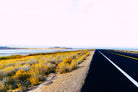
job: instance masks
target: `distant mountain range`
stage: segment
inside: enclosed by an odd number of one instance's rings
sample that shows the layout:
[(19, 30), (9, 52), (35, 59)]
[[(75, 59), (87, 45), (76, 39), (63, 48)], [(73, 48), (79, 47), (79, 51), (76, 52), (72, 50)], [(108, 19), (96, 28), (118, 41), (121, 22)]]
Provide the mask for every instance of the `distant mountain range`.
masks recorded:
[(73, 48), (61, 47), (51, 47), (49, 48), (47, 49), (71, 49)]
[(3, 46), (0, 46), (0, 49), (26, 49), (24, 48), (16, 48)]

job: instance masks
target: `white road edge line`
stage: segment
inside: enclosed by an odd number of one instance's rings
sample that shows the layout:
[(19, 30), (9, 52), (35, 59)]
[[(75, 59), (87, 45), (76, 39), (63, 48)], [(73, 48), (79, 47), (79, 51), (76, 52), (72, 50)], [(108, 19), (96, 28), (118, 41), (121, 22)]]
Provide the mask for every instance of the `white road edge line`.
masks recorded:
[(138, 87), (138, 82), (136, 81), (129, 75), (119, 67), (106, 56), (101, 52), (99, 50), (100, 55), (101, 54), (112, 64), (125, 76), (126, 77), (137, 87)]

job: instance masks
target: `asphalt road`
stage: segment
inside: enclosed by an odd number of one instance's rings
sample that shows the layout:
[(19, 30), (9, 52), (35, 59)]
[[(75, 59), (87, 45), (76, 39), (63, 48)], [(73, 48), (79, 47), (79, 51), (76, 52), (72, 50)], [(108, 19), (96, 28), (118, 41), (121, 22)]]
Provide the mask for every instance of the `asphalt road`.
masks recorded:
[(89, 71), (84, 84), (82, 88), (81, 92), (138, 92), (138, 59), (137, 61), (138, 55), (135, 54), (131, 54), (119, 52), (106, 50), (96, 50), (91, 63)]

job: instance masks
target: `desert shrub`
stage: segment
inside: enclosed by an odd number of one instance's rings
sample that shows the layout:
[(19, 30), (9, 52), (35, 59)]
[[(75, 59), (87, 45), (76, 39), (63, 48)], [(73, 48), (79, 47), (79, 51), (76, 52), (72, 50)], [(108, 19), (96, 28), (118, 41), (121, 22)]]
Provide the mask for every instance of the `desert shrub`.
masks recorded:
[(46, 61), (47, 63), (58, 64), (58, 59), (57, 61), (54, 57), (54, 59), (51, 59)]
[(34, 75), (36, 76), (32, 76), (29, 80), (32, 85), (35, 85), (39, 83), (39, 79), (38, 75)]
[(44, 79), (43, 75), (39, 73), (34, 71), (34, 72), (31, 73), (31, 77), (28, 79), (31, 84), (31, 85), (35, 85), (40, 83), (40, 81), (44, 80)]
[(77, 59), (78, 64), (82, 63), (84, 59), (85, 58), (81, 57)]
[(22, 65), (23, 65), (26, 63), (24, 62), (19, 63)]
[(48, 67), (48, 73), (53, 72), (55, 72), (56, 66), (55, 64), (48, 63), (46, 64)]
[(4, 71), (2, 70), (0, 70), (0, 77), (3, 77), (4, 75)]
[(27, 80), (28, 77), (29, 79), (30, 75), (31, 74), (26, 73), (25, 70), (21, 70), (17, 71), (15, 75), (13, 77), (20, 80)]
[(4, 65), (2, 64), (0, 64), (0, 69), (3, 69), (4, 67)]
[(35, 85), (39, 83), (40, 83), (40, 81), (44, 80), (44, 76), (47, 72), (48, 74), (48, 66), (45, 65), (40, 63), (41, 64), (36, 64), (31, 66), (31, 68), (28, 72), (31, 76), (28, 80), (30, 81), (31, 85)]
[(90, 52), (88, 52), (87, 51), (86, 56), (89, 56), (90, 54)]
[(27, 63), (31, 65), (34, 64), (38, 63), (39, 62), (33, 59), (31, 59), (31, 60), (27, 62)]
[(68, 63), (70, 64), (73, 59), (72, 57), (68, 57), (70, 58), (65, 58), (64, 57), (63, 62)]
[(62, 62), (62, 59), (58, 59), (58, 63)]
[(35, 71), (37, 71), (39, 73), (44, 74), (48, 72), (48, 66), (47, 66), (43, 64), (35, 64), (33, 67)]
[(55, 61), (53, 60), (48, 60), (47, 63), (50, 63), (55, 64)]
[(13, 66), (7, 67), (1, 70), (3, 70), (3, 75), (6, 76), (10, 76), (14, 75), (16, 71), (16, 67)]
[(7, 83), (8, 83), (9, 78), (8, 77), (4, 77), (1, 81), (0, 79), (0, 92), (7, 92), (5, 91), (9, 88)]
[(0, 81), (0, 92), (5, 92), (7, 88), (6, 88), (4, 83)]
[(21, 67), (21, 70), (24, 70), (25, 72), (29, 71), (31, 67), (29, 65), (25, 65)]
[(21, 65), (16, 67), (16, 71), (23, 70), (26, 72), (30, 70), (31, 68), (32, 67), (28, 64), (24, 65), (23, 66)]
[(78, 60), (78, 64), (82, 63), (82, 60)]
[(77, 60), (72, 60), (71, 65), (70, 63), (71, 70), (76, 69), (78, 65), (78, 64)]
[(44, 61), (48, 58), (44, 57), (40, 59), (44, 60), (42, 61)]
[(79, 55), (75, 57), (77, 58), (75, 59), (82, 57)]
[(15, 63), (8, 63), (7, 66), (11, 66), (15, 65)]
[(17, 88), (17, 82), (18, 80), (17, 79), (12, 77), (8, 77), (7, 85), (9, 86), (9, 89), (13, 89)]
[(86, 52), (86, 53), (77, 59), (78, 63), (79, 64), (83, 62), (83, 59), (84, 61), (89, 54), (90, 56), (90, 52)]
[(56, 69), (56, 72), (59, 73), (65, 73), (70, 71), (70, 65), (68, 63), (62, 62), (60, 63), (59, 63)]
[(28, 79), (30, 76), (31, 75), (23, 70), (18, 70), (20, 71), (17, 71), (15, 75), (13, 77), (14, 81), (11, 82), (13, 83), (11, 83), (13, 87), (14, 88), (18, 87), (18, 89), (24, 89), (25, 91), (25, 89), (30, 83), (29, 84)]

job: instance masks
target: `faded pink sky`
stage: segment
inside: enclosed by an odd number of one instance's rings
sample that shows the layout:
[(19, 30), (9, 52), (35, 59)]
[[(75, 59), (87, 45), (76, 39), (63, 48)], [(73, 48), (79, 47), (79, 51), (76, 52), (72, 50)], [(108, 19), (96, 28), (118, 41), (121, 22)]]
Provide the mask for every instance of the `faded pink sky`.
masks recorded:
[(0, 45), (23, 45), (56, 46), (67, 46), (65, 47), (74, 46), (79, 46), (108, 47), (138, 47), (137, 39), (138, 39), (138, 0), (1, 0), (0, 3)]

